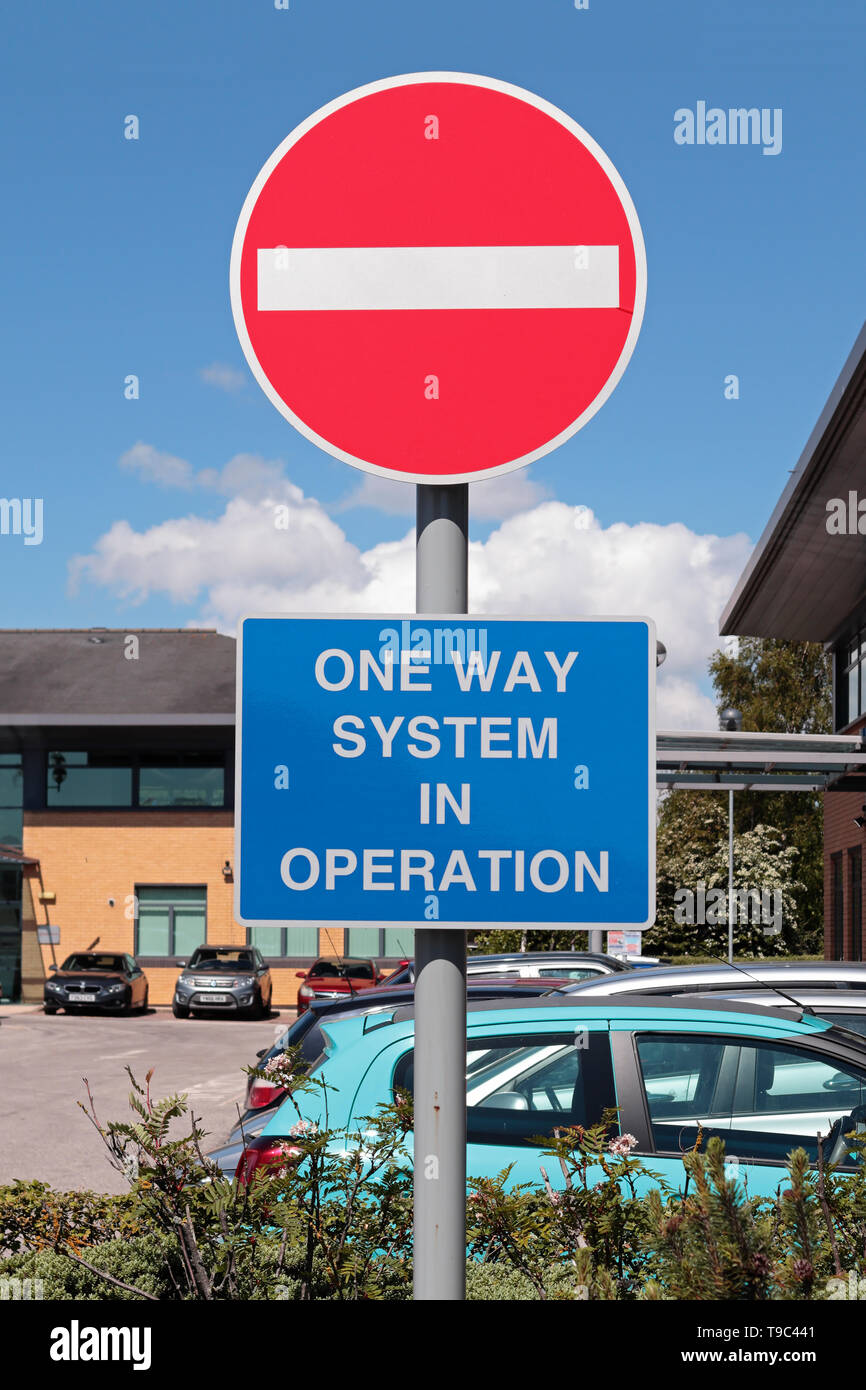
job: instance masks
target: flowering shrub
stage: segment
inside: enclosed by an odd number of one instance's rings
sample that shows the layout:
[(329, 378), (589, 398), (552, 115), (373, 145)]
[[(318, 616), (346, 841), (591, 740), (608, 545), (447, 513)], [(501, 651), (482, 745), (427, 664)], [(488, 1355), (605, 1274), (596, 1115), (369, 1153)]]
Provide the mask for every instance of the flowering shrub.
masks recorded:
[[(131, 1075), (133, 1122), (100, 1125), (90, 1096), (86, 1108), (115, 1167), (126, 1175), (131, 1191), (123, 1197), (54, 1192), (43, 1183), (16, 1183), (0, 1190), (0, 1276), (40, 1278), (49, 1298), (358, 1300), (410, 1298), (412, 1275), (412, 1173), (405, 1140), (412, 1127), (411, 1098), (402, 1094), (347, 1136), (308, 1121), (299, 1112), (283, 1150), (286, 1161), (243, 1184), (228, 1182), (201, 1151), (202, 1133), (182, 1097), (152, 1098), (149, 1073), (142, 1088)], [(613, 1112), (597, 1126), (563, 1128), (539, 1143), (539, 1183), (511, 1185), (508, 1167), (494, 1177), (471, 1179), (467, 1207), (468, 1297), (477, 1298), (648, 1300), (665, 1299), (806, 1300), (855, 1296), (847, 1291), (866, 1289), (866, 1178), (861, 1171), (841, 1177), (820, 1158), (815, 1169), (802, 1149), (789, 1155), (787, 1185), (772, 1199), (750, 1198), (725, 1164), (724, 1144), (716, 1138), (683, 1154), (683, 1179), (675, 1192), (634, 1157), (635, 1136), (617, 1133)], [(290, 1098), (322, 1083), (291, 1073)], [(658, 1185), (642, 1198), (636, 1192), (649, 1175)]]

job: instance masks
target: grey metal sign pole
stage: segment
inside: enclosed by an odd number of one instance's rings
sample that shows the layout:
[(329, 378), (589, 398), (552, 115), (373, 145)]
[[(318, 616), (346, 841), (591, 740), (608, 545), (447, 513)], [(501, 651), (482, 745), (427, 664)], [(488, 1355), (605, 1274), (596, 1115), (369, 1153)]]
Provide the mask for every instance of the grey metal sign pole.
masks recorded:
[[(414, 1182), (414, 1299), (459, 1301), (465, 1298), (466, 1120), (465, 1073), (466, 1047), (466, 941), (463, 931), (428, 927), (415, 930)], [(418, 613), (468, 613), (468, 485), (417, 485), (416, 552), (416, 609)]]

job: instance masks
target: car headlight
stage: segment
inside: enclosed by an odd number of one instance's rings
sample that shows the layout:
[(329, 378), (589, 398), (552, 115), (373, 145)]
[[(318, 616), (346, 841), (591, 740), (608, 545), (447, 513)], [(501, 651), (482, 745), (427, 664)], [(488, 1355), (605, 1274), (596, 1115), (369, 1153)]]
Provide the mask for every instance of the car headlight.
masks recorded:
[(50, 981), (45, 981), (45, 989), (55, 991), (60, 990), (62, 987), (58, 982)]
[(126, 989), (126, 985), (122, 983), (116, 983), (107, 987), (107, 992), (112, 993), (119, 993)]

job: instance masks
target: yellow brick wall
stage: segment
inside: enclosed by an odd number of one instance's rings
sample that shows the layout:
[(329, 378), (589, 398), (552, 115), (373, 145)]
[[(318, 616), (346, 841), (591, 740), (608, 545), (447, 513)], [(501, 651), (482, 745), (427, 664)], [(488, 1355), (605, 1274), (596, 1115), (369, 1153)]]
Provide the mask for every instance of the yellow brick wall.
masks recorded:
[[(38, 924), (55, 923), (60, 927), (60, 944), (54, 948), (58, 964), (69, 952), (87, 947), (98, 936), (100, 948), (134, 953), (133, 897), (136, 884), (205, 885), (207, 889), (207, 933), (210, 943), (244, 944), (246, 930), (232, 919), (234, 883), (225, 881), (222, 870), (226, 860), (234, 864), (233, 819), (231, 812), (162, 811), (145, 813), (110, 811), (51, 812), (25, 812), (23, 835), (23, 853), (39, 860), (39, 870), (28, 870)], [(151, 1004), (170, 1005), (177, 972), (173, 967), (146, 967)], [(296, 967), (272, 969), (275, 1006), (295, 1006), (297, 993)], [(51, 946), (41, 946), (45, 972), (53, 959)], [(38, 901), (40, 892), (56, 894), (56, 901), (47, 905)], [(330, 931), (337, 950), (343, 948), (342, 931)], [(319, 940), (324, 954), (332, 953), (322, 933)]]

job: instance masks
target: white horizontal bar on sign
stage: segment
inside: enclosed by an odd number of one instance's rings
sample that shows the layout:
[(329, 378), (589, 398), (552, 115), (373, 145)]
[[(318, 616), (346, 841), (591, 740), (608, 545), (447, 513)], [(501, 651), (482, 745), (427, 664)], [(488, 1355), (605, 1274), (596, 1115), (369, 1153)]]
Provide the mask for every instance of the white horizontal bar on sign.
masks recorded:
[(364, 248), (263, 248), (258, 250), (258, 309), (268, 311), (312, 310), (527, 309), (619, 308), (618, 246), (561, 246), (439, 246)]

